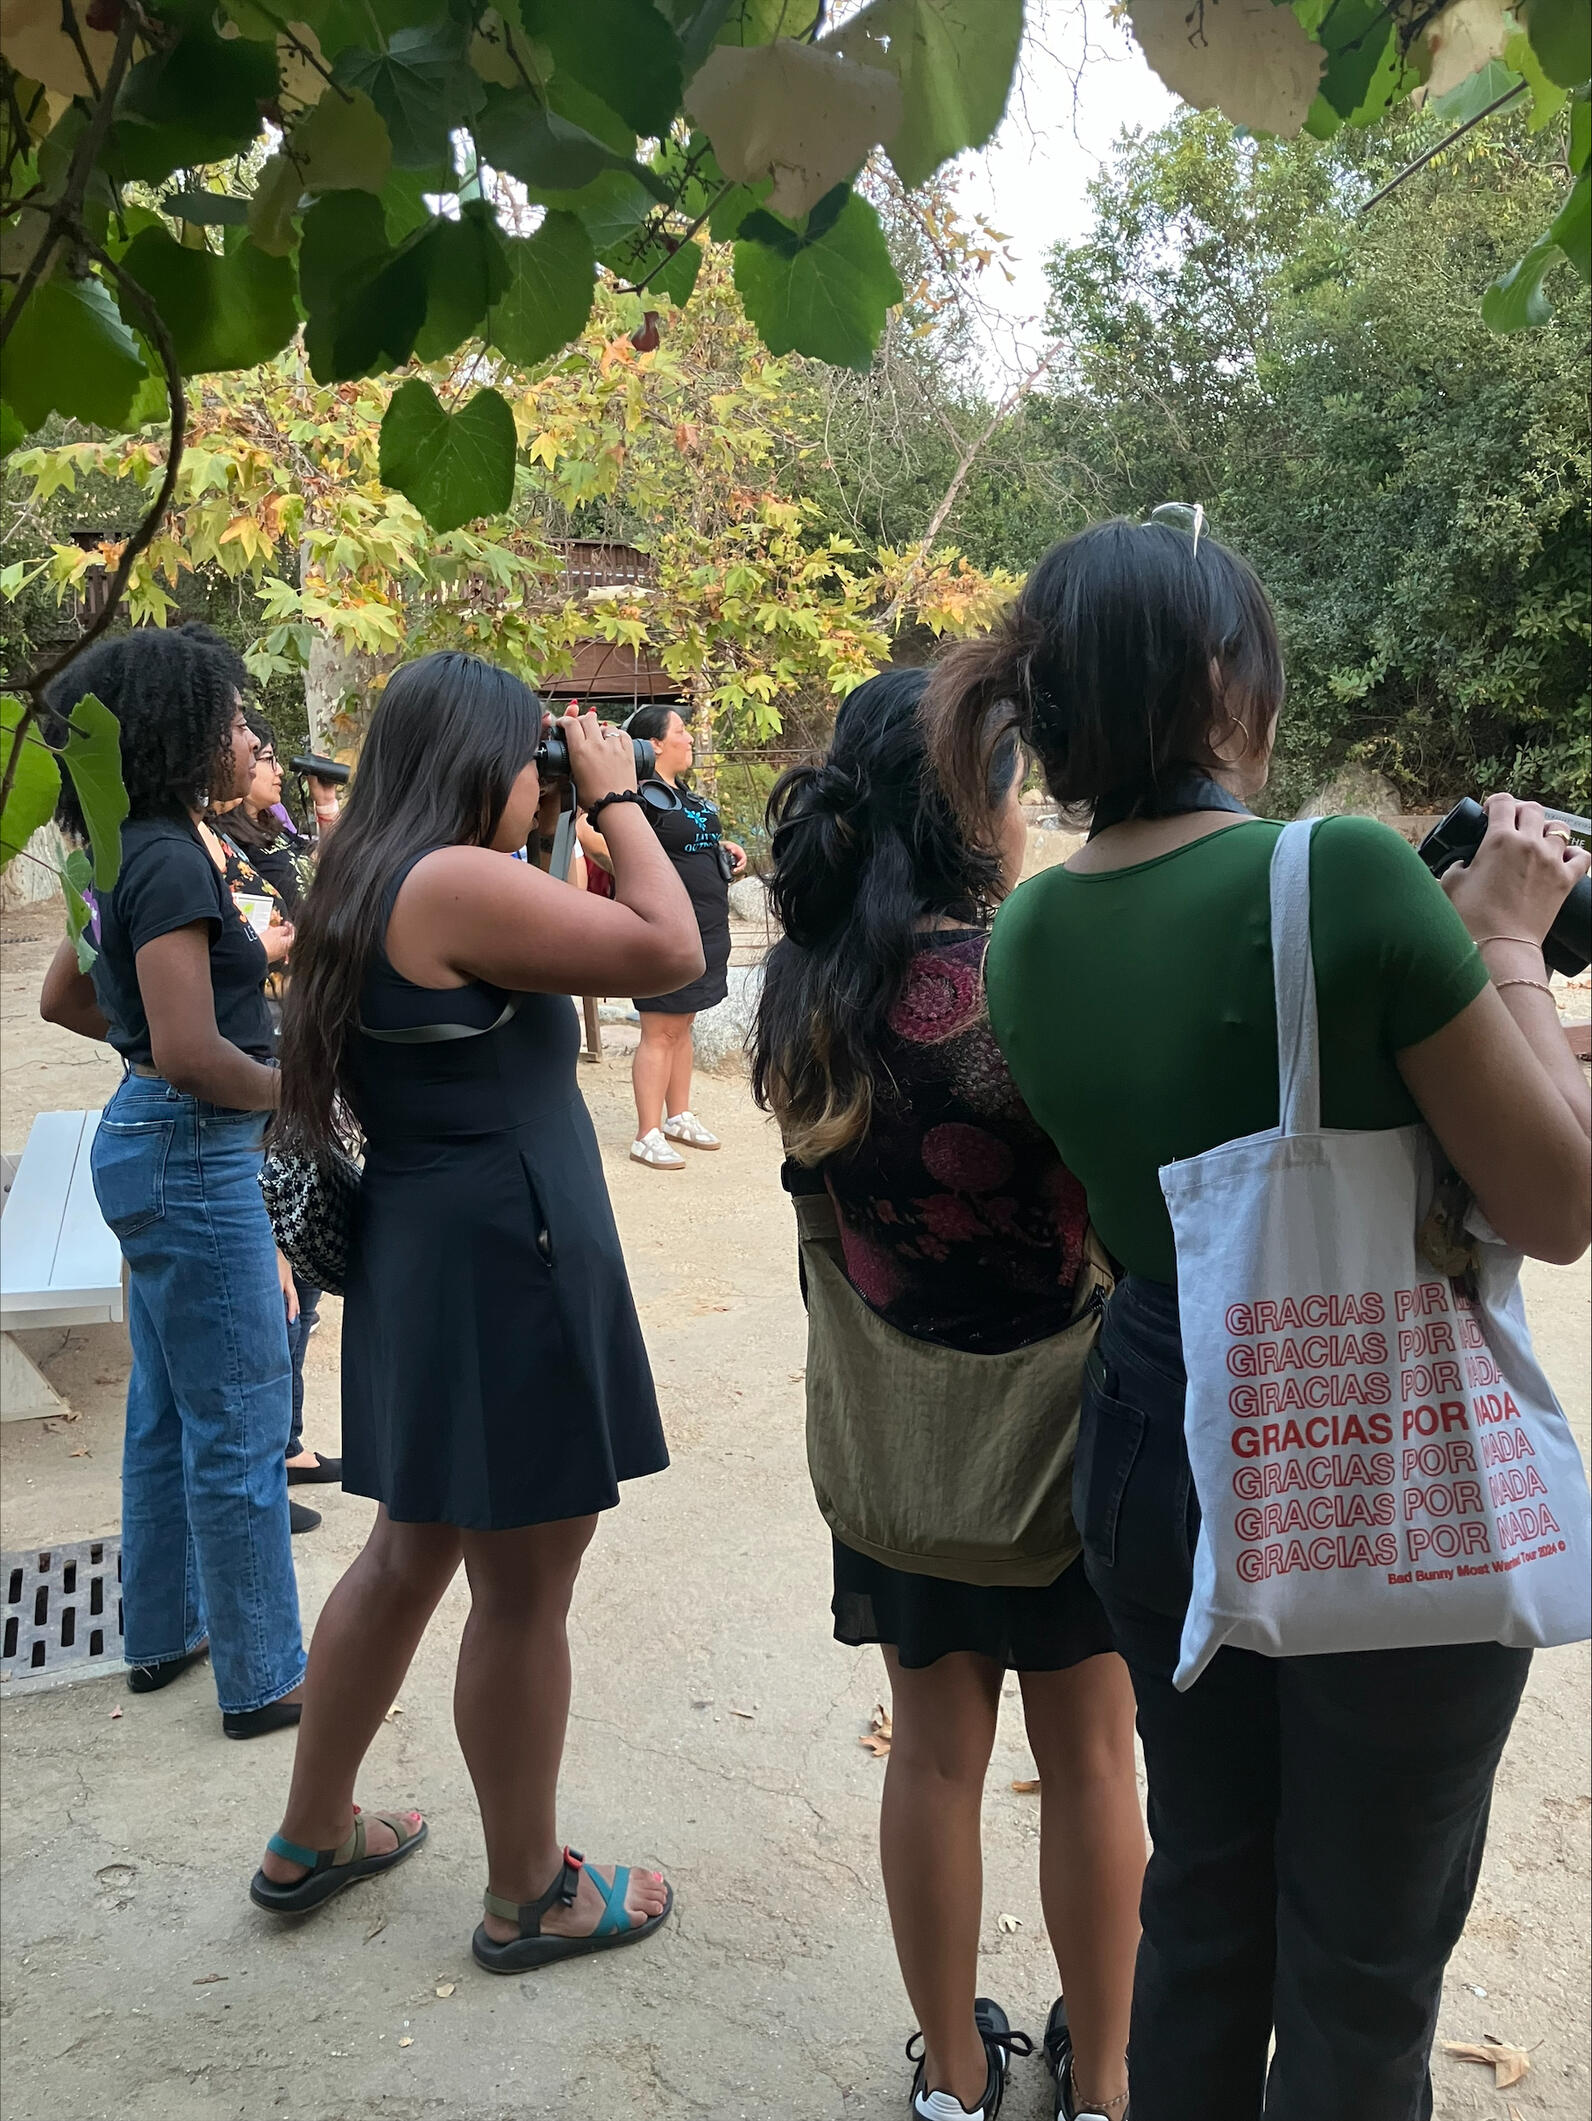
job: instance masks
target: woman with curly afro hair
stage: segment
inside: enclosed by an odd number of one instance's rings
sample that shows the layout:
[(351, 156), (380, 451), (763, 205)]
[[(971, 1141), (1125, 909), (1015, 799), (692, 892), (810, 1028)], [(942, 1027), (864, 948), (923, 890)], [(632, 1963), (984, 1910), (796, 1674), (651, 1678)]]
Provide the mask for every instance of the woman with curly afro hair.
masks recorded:
[[(80, 973), (69, 941), (56, 953), (40, 1003), (45, 1019), (115, 1046), (127, 1069), (93, 1137), (92, 1170), (98, 1203), (127, 1260), (132, 1351), (123, 1458), (123, 1597), (129, 1684), (136, 1693), (160, 1689), (209, 1649), (226, 1735), (249, 1738), (296, 1722), (305, 1663), (291, 1550), (285, 1455), (291, 1412), (288, 1342), (277, 1254), (257, 1182), (265, 1124), (279, 1101), (272, 1028), (263, 993), (267, 956), (198, 835), (201, 811), (248, 788), (258, 747), (242, 708), (248, 675), (234, 650), (204, 626), (140, 630), (95, 644), (51, 686), (45, 736), (63, 743), (70, 711), (90, 691), (116, 716), (128, 803), (117, 883), (97, 901), (93, 971)], [(58, 816), (70, 834), (88, 836), (69, 779)]]

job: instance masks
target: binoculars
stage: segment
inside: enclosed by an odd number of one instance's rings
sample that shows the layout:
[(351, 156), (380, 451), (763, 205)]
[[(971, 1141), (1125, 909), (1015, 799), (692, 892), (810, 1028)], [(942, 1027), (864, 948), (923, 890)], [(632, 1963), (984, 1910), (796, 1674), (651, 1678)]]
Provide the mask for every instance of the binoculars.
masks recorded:
[[(544, 732), (533, 761), (542, 780), (569, 780), (570, 764), (567, 740), (555, 724)], [(654, 774), (656, 761), (654, 746), (647, 740), (631, 739), (638, 785), (644, 783)]]
[[(1581, 877), (1562, 905), (1542, 946), (1548, 969), (1573, 978), (1592, 964), (1592, 877)], [(1467, 863), (1479, 848), (1489, 825), (1483, 806), (1470, 799), (1462, 799), (1423, 840), (1417, 852), (1434, 875), (1440, 877), (1456, 863)], [(1547, 821), (1562, 826), (1584, 841), (1592, 832), (1592, 820), (1546, 808)]]

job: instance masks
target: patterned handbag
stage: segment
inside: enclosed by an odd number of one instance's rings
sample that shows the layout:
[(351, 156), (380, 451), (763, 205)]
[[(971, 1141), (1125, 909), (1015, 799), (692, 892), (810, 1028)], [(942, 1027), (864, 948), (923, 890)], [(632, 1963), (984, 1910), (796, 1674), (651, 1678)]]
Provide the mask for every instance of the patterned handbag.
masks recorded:
[(362, 1176), (361, 1165), (337, 1149), (318, 1159), (299, 1152), (267, 1149), (258, 1179), (277, 1245), (301, 1281), (337, 1296), (344, 1293), (353, 1223)]

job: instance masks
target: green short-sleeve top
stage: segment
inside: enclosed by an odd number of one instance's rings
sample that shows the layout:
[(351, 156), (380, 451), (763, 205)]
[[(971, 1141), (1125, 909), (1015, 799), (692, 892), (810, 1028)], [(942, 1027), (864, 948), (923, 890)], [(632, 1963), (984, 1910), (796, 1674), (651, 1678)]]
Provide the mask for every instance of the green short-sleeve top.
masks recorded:
[[(997, 917), (985, 963), (990, 1020), (1022, 1096), (1085, 1188), (1097, 1235), (1129, 1272), (1175, 1281), (1173, 1237), (1157, 1174), (1161, 1165), (1277, 1125), (1276, 1024), (1269, 927), (1269, 866), (1280, 825), (1255, 819), (1227, 828), (1154, 859), (1108, 873), (1078, 875), (1059, 865), (1022, 884)], [(1464, 1009), (1487, 983), (1485, 967), (1459, 916), (1411, 847), (1388, 827), (1367, 818), (1325, 820), (1313, 838), (1311, 928), (1321, 1030), (1323, 1126), (1370, 1131), (1407, 1125), (1419, 1116), (1395, 1065), (1394, 1054), (1435, 1034)]]

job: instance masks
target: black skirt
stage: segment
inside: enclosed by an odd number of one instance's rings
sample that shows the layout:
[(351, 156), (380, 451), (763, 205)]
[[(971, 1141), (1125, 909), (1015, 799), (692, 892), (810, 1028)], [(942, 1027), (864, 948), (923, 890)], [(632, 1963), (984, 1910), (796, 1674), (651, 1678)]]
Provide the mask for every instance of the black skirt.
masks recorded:
[(1081, 1557), (1050, 1585), (1042, 1588), (979, 1587), (897, 1570), (869, 1559), (833, 1539), (835, 1639), (852, 1646), (874, 1643), (894, 1647), (904, 1668), (920, 1669), (953, 1652), (972, 1652), (1017, 1672), (1059, 1671), (1116, 1648), (1104, 1610), (1088, 1582)]

